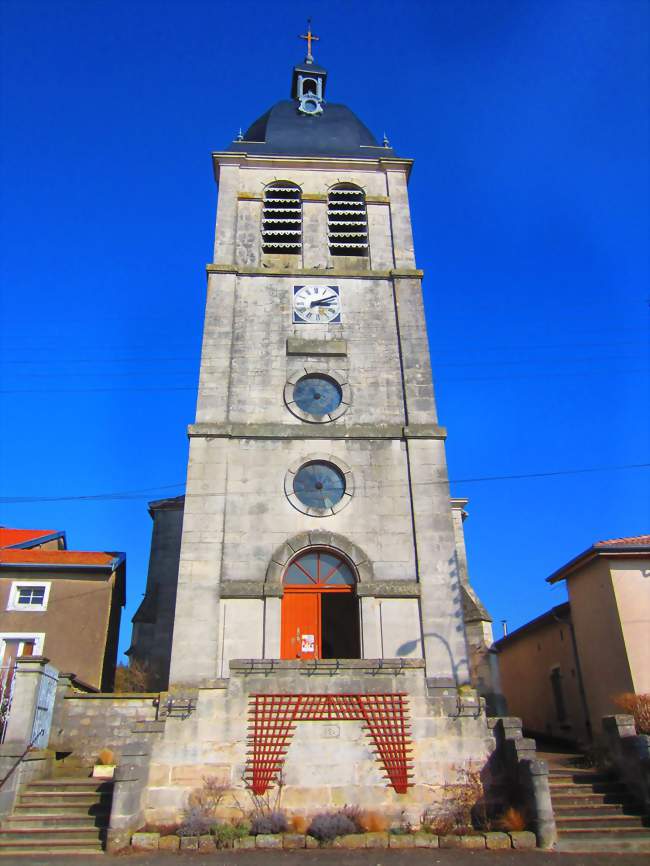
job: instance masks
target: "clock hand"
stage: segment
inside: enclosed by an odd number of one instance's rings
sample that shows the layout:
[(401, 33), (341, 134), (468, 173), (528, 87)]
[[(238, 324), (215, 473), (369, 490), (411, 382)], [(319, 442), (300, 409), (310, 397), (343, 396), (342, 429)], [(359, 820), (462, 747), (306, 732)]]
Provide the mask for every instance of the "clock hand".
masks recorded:
[(332, 303), (333, 301), (337, 299), (338, 295), (333, 295), (322, 299), (316, 300), (311, 302), (310, 307), (328, 305)]

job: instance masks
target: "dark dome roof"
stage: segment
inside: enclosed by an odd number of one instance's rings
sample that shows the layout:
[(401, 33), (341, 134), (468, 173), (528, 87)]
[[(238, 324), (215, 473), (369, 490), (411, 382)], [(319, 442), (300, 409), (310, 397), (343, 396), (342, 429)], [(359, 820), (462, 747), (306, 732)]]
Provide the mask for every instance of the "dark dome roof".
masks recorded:
[(347, 106), (340, 104), (324, 103), (322, 113), (314, 116), (301, 113), (296, 100), (284, 100), (279, 102), (252, 124), (241, 140), (233, 142), (229, 147), (229, 151), (274, 155), (300, 155), (370, 158), (393, 155), (392, 148), (379, 145), (372, 133)]

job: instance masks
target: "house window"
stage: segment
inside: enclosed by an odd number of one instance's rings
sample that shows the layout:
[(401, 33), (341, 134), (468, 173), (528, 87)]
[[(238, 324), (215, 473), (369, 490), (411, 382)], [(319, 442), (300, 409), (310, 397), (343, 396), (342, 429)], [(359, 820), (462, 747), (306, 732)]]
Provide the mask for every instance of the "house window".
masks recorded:
[(302, 207), (301, 190), (297, 185), (284, 181), (277, 181), (267, 186), (264, 191), (262, 225), (262, 248), (264, 253), (271, 254), (300, 254), (302, 247)]
[(7, 609), (9, 611), (45, 611), (47, 607), (50, 589), (50, 582), (35, 583), (29, 582), (14, 582), (11, 587)]
[(328, 195), (328, 234), (330, 254), (334, 256), (368, 256), (368, 227), (365, 194), (363, 190), (357, 186), (347, 183), (343, 183), (330, 188)]

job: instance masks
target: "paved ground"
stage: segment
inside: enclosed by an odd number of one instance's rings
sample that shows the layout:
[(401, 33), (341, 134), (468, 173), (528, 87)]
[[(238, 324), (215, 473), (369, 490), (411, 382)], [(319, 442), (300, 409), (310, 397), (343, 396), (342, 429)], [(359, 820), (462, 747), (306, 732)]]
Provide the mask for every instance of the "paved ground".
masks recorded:
[(2, 866), (79, 866), (426, 866), (509, 866), (646, 866), (650, 861), (649, 854), (589, 854), (531, 851), (508, 851), (500, 852), (427, 849), (419, 851), (351, 851), (335, 850), (287, 852), (266, 850), (232, 852), (224, 851), (208, 855), (159, 853), (144, 855), (51, 856), (4, 856), (0, 858)]

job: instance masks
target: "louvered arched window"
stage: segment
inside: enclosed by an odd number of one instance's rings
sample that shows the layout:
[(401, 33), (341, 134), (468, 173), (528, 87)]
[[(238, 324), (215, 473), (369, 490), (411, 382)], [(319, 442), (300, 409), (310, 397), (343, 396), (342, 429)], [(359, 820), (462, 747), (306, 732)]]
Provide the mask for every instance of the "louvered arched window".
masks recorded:
[(342, 183), (330, 188), (328, 196), (328, 233), (330, 253), (337, 256), (368, 256), (368, 230), (366, 204), (364, 191), (357, 186), (347, 183)]
[(302, 212), (301, 189), (296, 185), (286, 181), (276, 181), (265, 188), (263, 202), (262, 247), (264, 253), (300, 254), (302, 245)]

